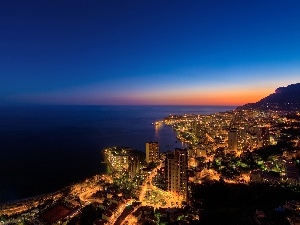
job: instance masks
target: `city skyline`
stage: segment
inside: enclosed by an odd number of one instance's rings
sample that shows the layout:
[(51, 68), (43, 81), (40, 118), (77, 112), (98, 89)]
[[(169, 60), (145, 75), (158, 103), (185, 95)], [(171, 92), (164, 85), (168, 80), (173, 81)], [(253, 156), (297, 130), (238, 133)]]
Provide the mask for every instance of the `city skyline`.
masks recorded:
[(84, 1), (25, 1), (1, 1), (0, 14), (0, 65), (1, 69), (0, 86), (0, 104), (59, 104), (160, 105), (239, 105), (257, 101), (274, 92), (277, 87), (299, 82), (300, 62), (299, 49), (300, 32), (297, 28), (300, 24), (300, 4), (296, 1), (241, 1), (188, 1), (184, 3), (180, 1)]

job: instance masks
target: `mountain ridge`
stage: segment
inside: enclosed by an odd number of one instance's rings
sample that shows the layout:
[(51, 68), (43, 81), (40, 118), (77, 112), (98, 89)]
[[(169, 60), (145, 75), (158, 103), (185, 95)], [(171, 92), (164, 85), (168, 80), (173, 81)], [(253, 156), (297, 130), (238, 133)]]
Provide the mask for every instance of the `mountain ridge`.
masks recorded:
[(300, 83), (294, 83), (296, 84), (291, 84), (285, 87), (280, 87), (275, 90), (275, 92), (263, 98), (257, 102), (255, 103), (249, 103), (242, 106), (237, 107), (237, 109), (246, 109), (275, 110), (300, 110)]

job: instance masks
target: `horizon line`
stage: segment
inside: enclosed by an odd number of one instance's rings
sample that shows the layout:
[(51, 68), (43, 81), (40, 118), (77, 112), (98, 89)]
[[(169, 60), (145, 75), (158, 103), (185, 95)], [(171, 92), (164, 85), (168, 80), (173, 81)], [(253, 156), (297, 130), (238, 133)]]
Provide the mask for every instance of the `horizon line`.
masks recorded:
[[(47, 103), (48, 104), (38, 103), (25, 103), (27, 104), (21, 103), (13, 103), (11, 104), (0, 104), (1, 107), (10, 106), (178, 106), (193, 106), (198, 107), (196, 106), (215, 107), (237, 107), (241, 105), (239, 105), (213, 104), (58, 104), (60, 103), (55, 104), (51, 104)], [(245, 103), (248, 104), (250, 103)]]

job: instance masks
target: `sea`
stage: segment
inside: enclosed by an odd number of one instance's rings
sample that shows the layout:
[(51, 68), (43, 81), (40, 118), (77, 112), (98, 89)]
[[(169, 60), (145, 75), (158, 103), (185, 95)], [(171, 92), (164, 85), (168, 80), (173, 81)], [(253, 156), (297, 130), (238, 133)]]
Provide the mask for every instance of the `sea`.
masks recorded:
[(102, 161), (101, 150), (108, 147), (119, 146), (126, 146), (145, 152), (145, 142), (150, 141), (159, 141), (160, 151), (171, 150), (175, 147), (185, 147), (184, 143), (177, 141), (176, 134), (169, 125), (155, 126), (153, 122), (160, 120), (169, 115), (194, 114), (206, 115), (218, 112), (222, 112), (234, 109), (234, 106), (44, 106), (0, 106), (0, 204), (16, 201), (39, 195), (56, 191), (68, 185), (78, 182), (96, 174), (105, 172), (106, 168)]

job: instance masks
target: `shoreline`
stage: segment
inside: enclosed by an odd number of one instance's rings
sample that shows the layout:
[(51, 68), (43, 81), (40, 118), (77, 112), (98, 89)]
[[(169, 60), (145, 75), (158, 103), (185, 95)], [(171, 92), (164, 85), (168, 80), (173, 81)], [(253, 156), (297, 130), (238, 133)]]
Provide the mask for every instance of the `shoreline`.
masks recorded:
[(71, 193), (72, 196), (73, 189), (86, 183), (91, 181), (96, 180), (100, 177), (106, 176), (106, 172), (101, 174), (99, 173), (94, 175), (90, 177), (88, 177), (80, 181), (64, 187), (61, 189), (57, 191), (36, 196), (23, 199), (17, 201), (2, 203), (0, 203), (0, 216), (3, 215), (13, 216), (13, 215), (25, 213), (28, 211), (35, 210), (41, 205), (45, 203), (48, 200), (52, 200), (53, 202), (60, 201), (64, 198), (68, 197)]
[(13, 200), (4, 202), (0, 202), (0, 210), (9, 205), (16, 205), (32, 201), (34, 201), (37, 199), (55, 195), (65, 191), (65, 189), (72, 188), (72, 187), (84, 182), (86, 180), (92, 179), (93, 177), (98, 176), (105, 175), (108, 173), (106, 172), (101, 172), (85, 178), (80, 180), (77, 182), (73, 182), (73, 183), (63, 187), (60, 189), (56, 191), (52, 192), (50, 192), (29, 197), (16, 200)]
[[(48, 196), (53, 195), (56, 193), (62, 192), (63, 190), (76, 184), (81, 182), (86, 179), (89, 179), (94, 176), (98, 174), (102, 175), (103, 174), (107, 174), (107, 171), (103, 171), (100, 173), (98, 173), (91, 176), (86, 177), (81, 179), (76, 182), (71, 182), (69, 185), (61, 187), (61, 188), (57, 190), (52, 192), (48, 192), (32, 196), (28, 197), (23, 197), (25, 198), (11, 200), (0, 202), (0, 207), (1, 209), (10, 207), (15, 205), (24, 204), (36, 200), (34, 199), (44, 198)], [(174, 134), (174, 139), (178, 140), (178, 142), (182, 142), (184, 144), (189, 144), (184, 140), (177, 139), (177, 134), (176, 130), (173, 129), (172, 126), (166, 125), (168, 124), (163, 123), (163, 125), (164, 125), (170, 129), (170, 130), (175, 131)], [(100, 153), (101, 153), (101, 156), (99, 164), (103, 163), (107, 164), (106, 160), (105, 162), (105, 157), (103, 154), (103, 148)], [(161, 123), (163, 119), (160, 119), (159, 121), (161, 125)], [(221, 106), (217, 106), (215, 107), (219, 107)], [(207, 114), (210, 115), (211, 113)], [(193, 106), (196, 107), (198, 106)], [(202, 112), (197, 112), (200, 113)]]

